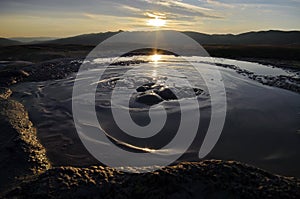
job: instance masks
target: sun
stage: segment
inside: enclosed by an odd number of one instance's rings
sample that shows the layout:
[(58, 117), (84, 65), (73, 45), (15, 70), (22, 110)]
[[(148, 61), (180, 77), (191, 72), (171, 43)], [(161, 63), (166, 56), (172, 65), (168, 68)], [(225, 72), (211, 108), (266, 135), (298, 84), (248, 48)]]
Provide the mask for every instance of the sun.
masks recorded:
[(151, 56), (151, 60), (154, 62), (158, 62), (161, 58), (161, 55), (155, 54)]
[(162, 19), (157, 16), (153, 19), (148, 20), (148, 23), (147, 24), (151, 26), (160, 27), (165, 26), (166, 22), (166, 20)]

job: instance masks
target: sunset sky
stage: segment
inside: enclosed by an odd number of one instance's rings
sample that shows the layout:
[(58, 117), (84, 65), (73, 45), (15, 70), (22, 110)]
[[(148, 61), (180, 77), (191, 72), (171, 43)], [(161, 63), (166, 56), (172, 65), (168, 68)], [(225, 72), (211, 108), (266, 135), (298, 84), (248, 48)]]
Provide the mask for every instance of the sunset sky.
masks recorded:
[(86, 33), (125, 30), (133, 31), (136, 30), (148, 30), (153, 22), (150, 20), (157, 19), (163, 20), (160, 29), (186, 30), (207, 33), (239, 33), (249, 31), (274, 29), (289, 30), (300, 30), (300, 0), (0, 0), (0, 8), (1, 12), (0, 23), (0, 37), (32, 37), (37, 36), (58, 37), (62, 37)]

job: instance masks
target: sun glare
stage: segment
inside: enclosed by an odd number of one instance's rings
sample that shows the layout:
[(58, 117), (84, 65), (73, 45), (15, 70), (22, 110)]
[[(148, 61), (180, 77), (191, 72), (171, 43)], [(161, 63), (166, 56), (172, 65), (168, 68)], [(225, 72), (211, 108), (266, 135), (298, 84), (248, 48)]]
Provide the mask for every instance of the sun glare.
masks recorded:
[(151, 60), (154, 62), (158, 62), (161, 58), (161, 55), (155, 54), (151, 56)]
[(151, 26), (160, 27), (165, 25), (166, 24), (166, 20), (162, 19), (158, 17), (155, 17), (155, 19), (151, 19), (147, 21), (149, 22), (147, 24)]

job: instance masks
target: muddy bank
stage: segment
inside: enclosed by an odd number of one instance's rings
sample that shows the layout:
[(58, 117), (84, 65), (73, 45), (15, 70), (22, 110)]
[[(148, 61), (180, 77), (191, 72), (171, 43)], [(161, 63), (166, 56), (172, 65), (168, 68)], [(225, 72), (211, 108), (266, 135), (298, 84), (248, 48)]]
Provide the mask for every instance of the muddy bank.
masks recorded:
[(10, 89), (5, 88), (1, 88), (0, 91), (0, 163), (0, 191), (20, 181), (22, 177), (39, 174), (51, 167), (51, 165), (46, 156), (46, 151), (37, 138), (36, 131), (28, 117), (28, 114), (23, 105), (16, 101), (8, 99), (11, 93)]
[[(73, 73), (77, 72), (83, 61), (83, 59), (73, 59), (57, 59), (36, 64), (28, 62), (23, 62), (9, 63), (8, 66), (0, 68), (0, 86), (9, 86), (21, 82), (35, 82), (53, 80), (63, 79)], [(247, 70), (239, 68), (238, 66), (219, 63), (213, 63), (220, 67), (229, 68), (253, 80), (261, 83), (265, 85), (272, 86), (300, 93), (300, 81), (299, 77), (294, 77), (281, 75), (277, 77), (273, 76), (263, 75), (257, 75)], [(248, 61), (250, 61), (268, 65), (272, 64), (274, 66), (282, 68), (289, 68), (299, 75), (299, 70), (292, 66), (292, 65), (285, 62), (277, 62), (274, 60), (269, 61), (256, 59), (252, 59)], [(132, 60), (134, 61), (120, 62), (113, 63), (110, 65), (124, 65), (128, 66), (132, 64), (139, 64), (144, 62), (139, 60)]]
[(287, 69), (291, 69), (299, 71), (300, 69), (300, 61), (298, 60), (290, 60), (278, 59), (272, 58), (274, 59), (268, 58), (270, 59), (264, 58), (247, 58), (239, 57), (241, 58), (236, 58), (237, 60), (253, 62), (258, 63), (265, 65), (275, 66), (280, 68)]
[(11, 67), (10, 65), (0, 68), (0, 86), (9, 86), (20, 82), (29, 81), (35, 82), (42, 81), (60, 79), (64, 78), (72, 73), (77, 72), (81, 64), (82, 60), (66, 59), (59, 59), (55, 60), (48, 61), (38, 64), (29, 63), (15, 66), (16, 67)]
[(187, 162), (181, 163), (175, 166), (169, 166), (155, 172), (140, 174), (133, 174), (123, 173), (106, 167), (94, 166), (86, 168), (64, 167), (54, 168), (49, 170), (33, 180), (25, 182), (5, 195), (8, 198), (102, 198), (203, 198), (300, 198), (300, 180), (293, 178), (288, 178), (271, 174), (262, 170), (240, 163), (232, 161), (210, 160), (199, 162)]
[(281, 75), (277, 76), (263, 75), (258, 75), (248, 70), (240, 68), (239, 66), (227, 64), (219, 63), (215, 63), (215, 65), (221, 67), (225, 68), (229, 68), (233, 70), (237, 73), (247, 77), (264, 85), (266, 85), (280, 88), (292, 91), (298, 93), (300, 93), (300, 84), (299, 71), (294, 69), (293, 70), (297, 76), (293, 76)]
[[(83, 59), (64, 58), (66, 59), (56, 59), (35, 64), (28, 62), (7, 62), (4, 67), (0, 67), (0, 86), (9, 86), (17, 83), (24, 82), (38, 82), (43, 81), (63, 79), (73, 73), (76, 73), (84, 60)], [(139, 60), (133, 60), (131, 61), (125, 61), (112, 63), (111, 65), (115, 65), (128, 66), (132, 64), (137, 64), (144, 63), (147, 61)]]

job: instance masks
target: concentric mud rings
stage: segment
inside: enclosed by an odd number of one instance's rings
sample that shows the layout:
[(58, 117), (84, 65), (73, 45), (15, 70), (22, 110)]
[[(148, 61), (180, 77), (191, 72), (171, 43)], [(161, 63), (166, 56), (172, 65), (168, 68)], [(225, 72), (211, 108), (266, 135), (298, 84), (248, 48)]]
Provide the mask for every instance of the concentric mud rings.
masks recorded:
[[(200, 117), (200, 113), (199, 104), (194, 90), (195, 86), (187, 78), (175, 84), (185, 88), (194, 95), (188, 102), (193, 108), (188, 110), (180, 109), (180, 116), (176, 128), (176, 132), (165, 146), (155, 149), (143, 147), (139, 147), (137, 143), (127, 143), (127, 146), (138, 151), (124, 149), (115, 139), (102, 122), (102, 118), (106, 118), (106, 113), (100, 111), (95, 108), (96, 95), (98, 86), (111, 64), (124, 54), (140, 49), (153, 48), (166, 50), (180, 56), (184, 56), (187, 61), (191, 51), (198, 56), (209, 56), (207, 52), (195, 41), (189, 37), (181, 33), (174, 31), (162, 31), (151, 35), (140, 32), (132, 33), (122, 32), (106, 40), (97, 46), (86, 58), (79, 70), (74, 85), (72, 103), (74, 121), (79, 136), (86, 149), (97, 159), (102, 163), (110, 167), (116, 168), (128, 172), (149, 172), (171, 164), (186, 152), (196, 137), (199, 125)], [(141, 139), (147, 139), (157, 135), (164, 128), (169, 116), (163, 104), (158, 104), (148, 107), (148, 113), (149, 119), (148, 123), (144, 125), (140, 125), (135, 122), (130, 111), (130, 101), (133, 95), (136, 95), (136, 88), (129, 83), (125, 85), (120, 81), (115, 81), (111, 94), (109, 115), (112, 115), (111, 122), (117, 126), (125, 135)], [(226, 116), (226, 95), (224, 86), (221, 75), (216, 66), (212, 66), (215, 72), (210, 76), (201, 75), (198, 65), (190, 63), (198, 74), (193, 74), (204, 80), (209, 93), (211, 105), (211, 120), (205, 137), (199, 152), (199, 157), (203, 158), (211, 151), (217, 142), (221, 134)], [(104, 65), (92, 66), (90, 61), (102, 57), (113, 57)], [(132, 69), (125, 70), (122, 78), (129, 80), (130, 70), (143, 70), (138, 64), (132, 66)], [(168, 85), (172, 85), (172, 74), (178, 74), (179, 71), (172, 69), (168, 69), (167, 73), (171, 76), (164, 82)], [(177, 100), (179, 107), (184, 106), (185, 100)], [(178, 90), (170, 88), (173, 94), (179, 96)], [(186, 45), (178, 45), (176, 41), (180, 41), (180, 43)], [(137, 80), (142, 77), (137, 75), (135, 78)], [(117, 96), (123, 96), (121, 100)]]

